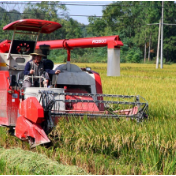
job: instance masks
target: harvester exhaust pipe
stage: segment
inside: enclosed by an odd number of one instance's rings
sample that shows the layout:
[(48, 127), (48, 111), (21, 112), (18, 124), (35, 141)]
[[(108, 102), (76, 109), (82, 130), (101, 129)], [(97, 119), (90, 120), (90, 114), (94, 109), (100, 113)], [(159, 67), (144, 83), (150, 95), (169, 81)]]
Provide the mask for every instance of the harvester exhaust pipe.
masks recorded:
[[(46, 66), (45, 69), (49, 69), (52, 70), (54, 66), (54, 65), (53, 61), (47, 58), (48, 54), (49, 56), (50, 50), (50, 45), (42, 44), (43, 45), (39, 45), (39, 47), (42, 52), (42, 54), (43, 54), (46, 56), (42, 57), (42, 59)], [(49, 74), (50, 80), (52, 80), (52, 76), (53, 75)]]
[(46, 55), (41, 58), (43, 59), (47, 59), (47, 55), (49, 55), (49, 50), (50, 52), (49, 48), (50, 50), (50, 45), (47, 45), (43, 44), (45, 45), (40, 45), (39, 47), (42, 52), (42, 54)]

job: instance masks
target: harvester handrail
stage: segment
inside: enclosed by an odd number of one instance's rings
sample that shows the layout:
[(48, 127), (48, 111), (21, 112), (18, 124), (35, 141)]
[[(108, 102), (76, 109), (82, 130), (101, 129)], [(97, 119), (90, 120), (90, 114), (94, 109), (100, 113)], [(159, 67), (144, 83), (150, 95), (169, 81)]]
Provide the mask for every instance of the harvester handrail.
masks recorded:
[(24, 81), (28, 78), (33, 78), (31, 77), (36, 78), (43, 78), (45, 82), (45, 80), (47, 79), (42, 76), (26, 76), (23, 81)]

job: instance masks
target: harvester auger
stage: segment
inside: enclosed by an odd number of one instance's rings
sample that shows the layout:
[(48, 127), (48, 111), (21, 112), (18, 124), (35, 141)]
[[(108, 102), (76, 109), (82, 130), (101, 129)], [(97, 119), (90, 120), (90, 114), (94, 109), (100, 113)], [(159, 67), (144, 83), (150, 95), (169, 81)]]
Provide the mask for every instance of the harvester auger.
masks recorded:
[[(140, 121), (147, 117), (148, 104), (142, 97), (138, 96), (110, 95), (103, 94), (100, 75), (89, 68), (80, 68), (76, 65), (70, 63), (70, 56), (71, 50), (77, 47), (85, 48), (90, 47), (102, 47), (107, 46), (108, 50), (107, 72), (108, 76), (119, 76), (120, 72), (120, 48), (123, 44), (118, 36), (111, 36), (61, 40), (43, 41), (37, 42), (40, 33), (44, 33), (48, 34), (63, 26), (58, 23), (50, 21), (33, 19), (23, 19), (11, 23), (5, 26), (2, 30), (12, 30), (14, 31), (12, 40), (6, 40), (0, 43), (0, 78), (1, 82), (0, 87), (0, 125), (15, 129), (15, 136), (23, 140), (29, 140), (31, 147), (50, 142), (47, 135), (57, 123), (60, 117), (69, 117), (86, 116), (89, 118), (94, 118), (98, 117), (105, 118), (113, 118), (128, 117)], [(40, 48), (46, 56), (49, 50), (62, 48), (66, 49), (68, 55), (66, 64), (55, 65), (54, 69), (58, 69), (62, 72), (58, 75), (60, 76), (52, 75), (49, 87), (33, 87), (23, 88), (22, 84), (24, 80), (24, 76), (23, 72), (26, 64), (33, 57), (29, 54)], [(15, 40), (15, 33), (36, 36), (35, 41), (27, 40)], [(51, 66), (53, 62), (47, 58), (43, 58), (43, 62), (48, 62)]]

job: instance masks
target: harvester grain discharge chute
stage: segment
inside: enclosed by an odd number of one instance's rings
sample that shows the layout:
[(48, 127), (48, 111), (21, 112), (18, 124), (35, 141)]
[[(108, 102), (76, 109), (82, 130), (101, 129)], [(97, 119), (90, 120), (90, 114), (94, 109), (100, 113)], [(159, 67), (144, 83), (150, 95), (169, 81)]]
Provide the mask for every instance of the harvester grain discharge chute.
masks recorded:
[[(42, 33), (48, 34), (62, 27), (59, 23), (50, 21), (34, 19), (23, 19), (11, 23), (5, 26), (2, 30), (13, 30), (14, 32), (12, 40), (6, 40), (0, 43), (0, 78), (1, 82), (0, 87), (1, 104), (0, 109), (0, 126), (6, 126), (11, 129), (15, 129), (15, 136), (23, 140), (28, 140), (31, 146), (34, 147), (41, 144), (45, 144), (50, 142), (48, 135), (57, 124), (60, 118), (64, 117), (67, 118), (71, 116), (72, 118), (88, 116), (87, 118), (118, 118), (126, 117), (140, 121), (147, 118), (148, 105), (145, 99), (140, 96), (113, 95), (103, 94), (101, 79), (99, 74), (89, 68), (80, 68), (76, 65), (70, 63), (71, 57), (71, 51), (75, 48), (107, 47), (107, 76), (120, 76), (120, 48), (123, 44), (118, 35), (112, 36), (96, 37), (88, 38), (70, 39), (43, 41), (38, 41), (39, 34)], [(43, 60), (50, 69), (61, 71), (59, 75), (60, 76), (50, 75), (50, 85), (47, 87), (23, 87), (22, 84), (25, 79), (23, 73), (26, 63), (32, 59), (31, 53), (36, 49), (41, 49), (44, 55)], [(67, 62), (64, 64), (54, 65), (52, 61), (46, 58), (50, 49), (62, 49), (67, 49)], [(15, 40), (15, 34), (22, 34), (36, 36), (35, 41), (21, 40)], [(44, 79), (40, 75), (34, 79)], [(30, 77), (34, 78), (34, 76), (28, 75)]]

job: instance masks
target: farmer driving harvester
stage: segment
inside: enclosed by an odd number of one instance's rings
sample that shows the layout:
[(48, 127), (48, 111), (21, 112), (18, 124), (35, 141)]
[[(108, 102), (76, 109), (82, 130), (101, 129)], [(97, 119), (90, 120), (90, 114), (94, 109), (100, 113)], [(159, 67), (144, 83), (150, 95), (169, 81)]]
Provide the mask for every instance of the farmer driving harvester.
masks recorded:
[[(54, 74), (59, 74), (60, 72), (60, 70), (56, 70), (56, 71), (49, 69), (48, 68), (45, 61), (44, 63), (42, 60), (42, 57), (45, 57), (41, 50), (37, 50), (30, 54), (32, 56), (32, 60), (31, 60), (27, 62), (25, 67), (24, 72), (25, 77), (30, 76), (34, 76), (34, 78), (28, 77), (23, 83), (23, 87), (29, 87), (33, 86), (36, 87), (43, 86), (47, 87), (48, 83), (50, 78), (49, 79), (49, 74), (53, 75)], [(41, 78), (36, 78), (36, 76), (40, 76), (46, 79), (45, 80)]]

